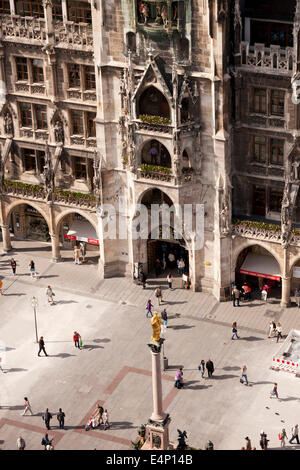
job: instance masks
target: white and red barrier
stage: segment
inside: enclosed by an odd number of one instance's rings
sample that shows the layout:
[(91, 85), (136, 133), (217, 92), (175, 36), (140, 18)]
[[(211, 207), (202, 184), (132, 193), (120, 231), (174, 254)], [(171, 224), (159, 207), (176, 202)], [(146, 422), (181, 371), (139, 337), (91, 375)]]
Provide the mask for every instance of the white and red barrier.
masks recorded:
[(274, 369), (278, 369), (296, 374), (300, 370), (299, 367), (299, 363), (292, 362), (288, 360), (282, 359), (277, 357), (273, 357), (273, 362), (272, 366)]

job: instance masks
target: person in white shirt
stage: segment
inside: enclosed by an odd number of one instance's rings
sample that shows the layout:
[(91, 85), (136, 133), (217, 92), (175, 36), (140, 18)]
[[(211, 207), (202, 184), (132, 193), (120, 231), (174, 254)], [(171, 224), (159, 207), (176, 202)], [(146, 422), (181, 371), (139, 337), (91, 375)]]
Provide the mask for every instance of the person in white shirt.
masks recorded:
[(276, 329), (277, 335), (277, 341), (276, 341), (278, 344), (279, 338), (283, 339), (282, 336), (282, 328), (280, 323), (277, 323)]
[(110, 428), (109, 418), (107, 409), (105, 409), (102, 416), (104, 426), (104, 430), (106, 430), (109, 426)]
[(242, 366), (241, 375), (241, 380), (242, 382), (244, 378), (246, 382), (246, 385), (248, 385), (247, 373), (247, 369), (246, 365), (244, 365)]
[(292, 429), (292, 436), (290, 440), (289, 441), (290, 444), (292, 444), (293, 440), (296, 439), (298, 445), (299, 444), (300, 444), (298, 435), (299, 431), (298, 428), (298, 424), (296, 424)]
[(23, 416), (25, 415), (27, 411), (31, 411), (30, 412), (32, 416), (33, 414), (31, 407), (31, 406), (27, 397), (24, 397), (25, 402), (24, 407), (24, 412), (20, 415)]

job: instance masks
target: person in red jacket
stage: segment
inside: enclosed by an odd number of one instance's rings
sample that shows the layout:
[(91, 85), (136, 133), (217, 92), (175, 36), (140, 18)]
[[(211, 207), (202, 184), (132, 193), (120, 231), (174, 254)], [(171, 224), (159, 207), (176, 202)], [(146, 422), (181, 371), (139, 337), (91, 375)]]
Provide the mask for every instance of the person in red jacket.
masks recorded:
[(78, 332), (76, 331), (74, 331), (73, 340), (75, 344), (75, 347), (79, 347), (77, 348), (81, 349), (80, 346), (80, 340), (81, 338)]

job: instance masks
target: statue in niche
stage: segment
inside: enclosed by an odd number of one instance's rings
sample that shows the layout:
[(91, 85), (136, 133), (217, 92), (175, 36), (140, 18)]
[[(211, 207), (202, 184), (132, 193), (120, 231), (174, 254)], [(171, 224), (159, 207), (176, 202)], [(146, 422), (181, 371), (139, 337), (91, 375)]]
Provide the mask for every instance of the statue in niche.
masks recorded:
[(229, 232), (229, 199), (227, 194), (224, 194), (222, 198), (221, 209), (220, 213), (221, 233), (225, 235), (227, 235)]
[(293, 179), (297, 181), (298, 180), (300, 175), (299, 176), (299, 171), (298, 169), (300, 165), (300, 162), (298, 161), (294, 161), (292, 164), (292, 175)]
[(4, 166), (3, 161), (1, 155), (0, 156), (0, 193), (2, 193), (4, 188)]
[(97, 153), (95, 153), (94, 162), (94, 176), (93, 180), (94, 188), (94, 193), (96, 197), (97, 204), (98, 206), (101, 202), (102, 184), (101, 165), (101, 159), (98, 158)]
[(6, 112), (4, 118), (4, 130), (5, 134), (9, 135), (13, 135), (13, 122), (12, 117), (10, 113), (11, 112)]
[(59, 120), (58, 119), (55, 123), (54, 129), (55, 139), (56, 143), (63, 143), (64, 141), (64, 134), (63, 125), (61, 121)]
[(54, 189), (54, 173), (52, 168), (52, 164), (51, 157), (48, 144), (46, 144), (45, 155), (45, 164), (43, 174), (46, 193), (46, 200), (51, 202)]

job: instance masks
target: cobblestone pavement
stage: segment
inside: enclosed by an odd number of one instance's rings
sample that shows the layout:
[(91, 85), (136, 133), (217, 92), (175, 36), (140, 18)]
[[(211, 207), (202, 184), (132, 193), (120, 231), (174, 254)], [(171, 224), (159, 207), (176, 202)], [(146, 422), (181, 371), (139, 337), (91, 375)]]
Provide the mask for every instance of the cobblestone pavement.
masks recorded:
[[(276, 341), (265, 338), (270, 319), (280, 320), (285, 334), (292, 328), (300, 328), (298, 308), (281, 309), (280, 305), (271, 301), (265, 304), (257, 300), (233, 309), (232, 303), (218, 303), (210, 294), (181, 290), (177, 279), (172, 292), (166, 288), (165, 275), (160, 279), (150, 279), (146, 291), (123, 277), (99, 281), (95, 259), (90, 257), (88, 263), (78, 266), (73, 265), (69, 252), (63, 253), (64, 262), (53, 264), (49, 245), (35, 242), (13, 242), (14, 252), (0, 257), (0, 276), (4, 282), (4, 296), (0, 297), (1, 324), (0, 338), (6, 345), (5, 375), (0, 373), (0, 449), (14, 449), (19, 433), (23, 436), (29, 449), (40, 449), (44, 426), (41, 415), (47, 406), (55, 414), (61, 406), (66, 414), (66, 430), (58, 431), (56, 416), (52, 420), (53, 429), (48, 433), (54, 437), (55, 449), (129, 449), (131, 440), (135, 439), (138, 425), (146, 422), (152, 411), (151, 356), (146, 344), (151, 334), (151, 326), (145, 316), (145, 302), (149, 298), (157, 305), (153, 292), (159, 282), (163, 287), (164, 304), (169, 316), (169, 327), (166, 334), (165, 353), (169, 361), (169, 368), (163, 374), (163, 394), (165, 410), (171, 415), (170, 436), (172, 441), (176, 440), (177, 428), (187, 430), (189, 444), (202, 448), (207, 440), (211, 439), (217, 449), (239, 449), (244, 443), (244, 438), (247, 434), (258, 449), (259, 432), (263, 428), (268, 433), (271, 448), (279, 448), (278, 431), (285, 426), (289, 437), (291, 426), (299, 421), (299, 380), (290, 374), (270, 370), (272, 356), (278, 348)], [(84, 431), (83, 426), (99, 401), (109, 410), (112, 426), (107, 430)], [(44, 336), (49, 357), (37, 357), (31, 295), (38, 297), (37, 313), (39, 334)], [(201, 378), (197, 368), (200, 360), (210, 358), (214, 361), (216, 371), (213, 379)], [(176, 390), (173, 385), (175, 370), (180, 365), (184, 365), (185, 390)], [(35, 416), (21, 416), (24, 396), (29, 396)], [(75, 349), (72, 340), (73, 330), (79, 330), (84, 342), (84, 350)], [(239, 383), (240, 367), (247, 363), (250, 388)], [(47, 305), (45, 291), (48, 283), (54, 288), (56, 305)], [(282, 401), (269, 400), (269, 391), (276, 380)], [(31, 279), (28, 273), (29, 259), (35, 259), (39, 279)], [(240, 340), (231, 341), (231, 324), (237, 320), (241, 336)], [(12, 276), (9, 263), (11, 255), (17, 260), (17, 276)]]

